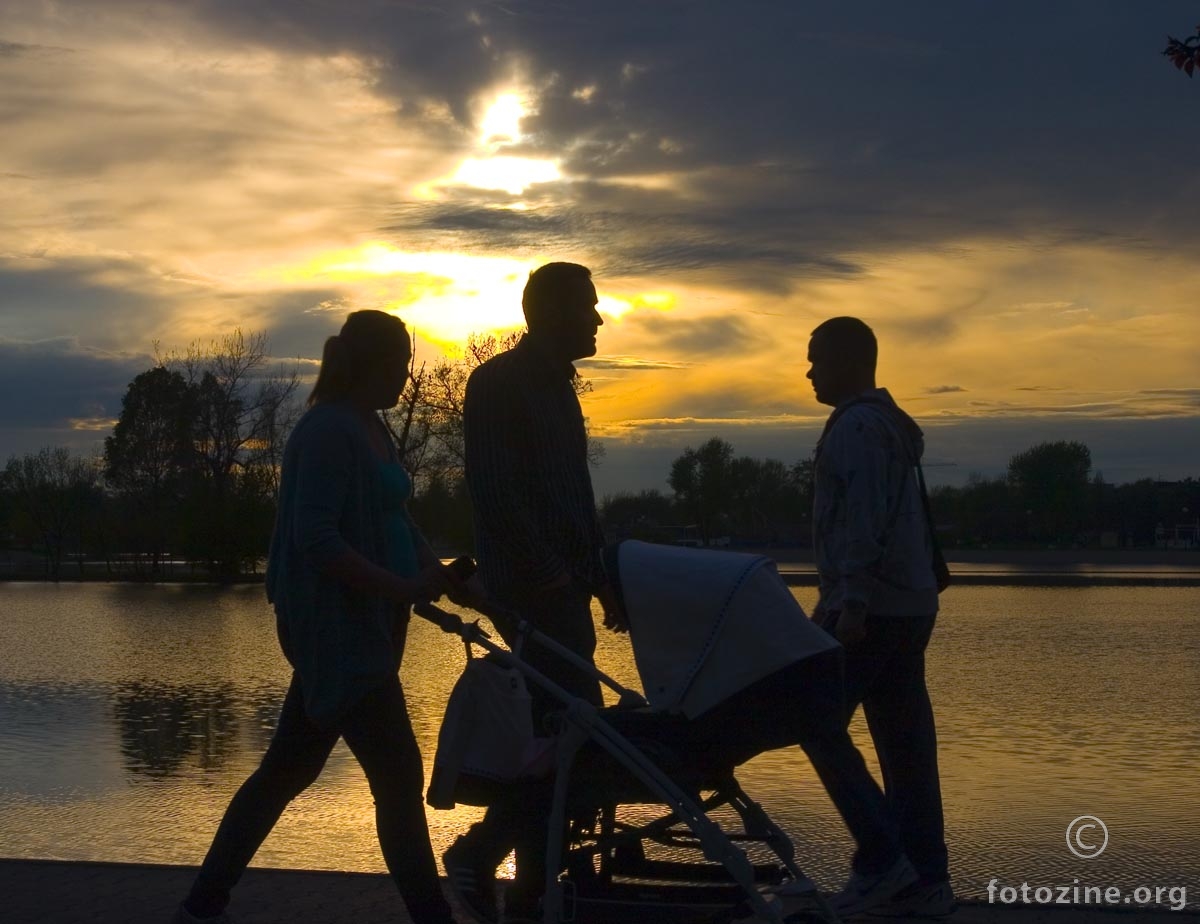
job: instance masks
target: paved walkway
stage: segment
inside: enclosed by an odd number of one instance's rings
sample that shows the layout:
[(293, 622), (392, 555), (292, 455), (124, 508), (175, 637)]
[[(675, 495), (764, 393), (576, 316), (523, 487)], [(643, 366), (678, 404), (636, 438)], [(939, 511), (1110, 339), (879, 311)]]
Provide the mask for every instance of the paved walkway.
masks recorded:
[[(146, 865), (0, 859), (0, 920), (7, 924), (168, 924), (177, 902), (190, 884), (195, 868)], [(250, 868), (239, 885), (230, 911), (238, 924), (410, 924), (390, 879), (380, 874), (260, 869)], [(950, 924), (1128, 924), (1145, 921), (1155, 924), (1200, 924), (1200, 913), (1117, 909), (1035, 908), (967, 903), (950, 919)], [(886, 919), (865, 917), (864, 921), (880, 922)], [(459, 921), (469, 920), (460, 912)]]

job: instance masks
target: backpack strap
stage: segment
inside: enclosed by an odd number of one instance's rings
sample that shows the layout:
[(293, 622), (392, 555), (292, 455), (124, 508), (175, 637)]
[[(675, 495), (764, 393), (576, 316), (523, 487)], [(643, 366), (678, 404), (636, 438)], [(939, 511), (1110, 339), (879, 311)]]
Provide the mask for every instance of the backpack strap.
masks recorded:
[[(900, 431), (900, 440), (907, 450), (911, 466), (915, 468), (921, 500), (931, 544), (931, 562), (938, 593), (944, 591), (951, 582), (951, 576), (938, 538), (919, 455)], [(814, 450), (814, 462), (819, 458), (825, 439), (838, 419), (852, 407), (863, 404), (871, 404), (879, 406), (894, 416), (898, 415), (911, 420), (905, 412), (894, 404), (874, 396), (860, 396), (836, 408), (827, 420)], [(893, 531), (899, 516), (900, 504), (898, 498), (885, 530), (885, 536), (890, 535)]]

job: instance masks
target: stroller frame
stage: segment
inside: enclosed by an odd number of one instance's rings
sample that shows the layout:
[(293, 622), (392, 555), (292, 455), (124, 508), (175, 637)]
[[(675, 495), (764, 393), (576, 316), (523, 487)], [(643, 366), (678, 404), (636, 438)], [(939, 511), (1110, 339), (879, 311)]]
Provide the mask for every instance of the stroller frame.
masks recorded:
[[(614, 876), (629, 875), (666, 882), (684, 875), (693, 885), (636, 886), (635, 891), (643, 907), (656, 898), (681, 906), (715, 906), (715, 898), (728, 898), (727, 913), (711, 912), (709, 920), (731, 920), (739, 905), (759, 920), (779, 924), (814, 918), (833, 924), (840, 919), (796, 863), (793, 842), (741, 788), (730, 771), (706, 800), (688, 793), (607, 722), (594, 705), (567, 692), (518, 656), (528, 640), (549, 649), (615, 692), (621, 705), (646, 705), (642, 695), (619, 684), (596, 666), (508, 611), (492, 605), (472, 607), (496, 624), (515, 627), (517, 640), (512, 651), (494, 642), (477, 620), (471, 622), (425, 601), (414, 606), (413, 613), (462, 638), (469, 651), (473, 644), (485, 650), (502, 666), (514, 669), (565, 705), (564, 728), (556, 737), (554, 793), (547, 837), (547, 865), (542, 916), (543, 924), (561, 924), (577, 920), (578, 886), (574, 879), (601, 885), (621, 897), (622, 886), (611, 882)], [(670, 811), (645, 825), (633, 826), (617, 822), (614, 805), (603, 806), (598, 810), (599, 830), (587, 831), (577, 826), (572, 833), (583, 842), (576, 850), (566, 853), (567, 805), (571, 769), (580, 747), (592, 740), (657, 796)], [(643, 839), (700, 850), (708, 864), (647, 861), (641, 846)], [(786, 916), (779, 896), (758, 890), (760, 884), (779, 884), (785, 871), (801, 888), (790, 893), (806, 902), (803, 910)], [(727, 834), (706, 812), (729, 804), (742, 820), (743, 834)], [(752, 864), (738, 842), (761, 842), (771, 849), (783, 867)], [(565, 860), (567, 880), (559, 873)]]

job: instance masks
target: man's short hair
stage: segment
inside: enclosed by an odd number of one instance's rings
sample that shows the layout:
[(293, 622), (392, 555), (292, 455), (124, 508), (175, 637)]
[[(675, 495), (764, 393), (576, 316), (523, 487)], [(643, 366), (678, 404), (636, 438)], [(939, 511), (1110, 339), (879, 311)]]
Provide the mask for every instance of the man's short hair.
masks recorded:
[(579, 280), (591, 280), (591, 271), (582, 265), (565, 262), (551, 262), (531, 272), (523, 292), (522, 307), (528, 326), (536, 325), (551, 316), (559, 306), (564, 295)]
[(873, 372), (876, 367), (878, 351), (877, 340), (871, 328), (860, 319), (849, 316), (842, 316), (829, 319), (823, 322), (812, 331), (811, 337), (820, 339), (848, 363), (866, 368)]

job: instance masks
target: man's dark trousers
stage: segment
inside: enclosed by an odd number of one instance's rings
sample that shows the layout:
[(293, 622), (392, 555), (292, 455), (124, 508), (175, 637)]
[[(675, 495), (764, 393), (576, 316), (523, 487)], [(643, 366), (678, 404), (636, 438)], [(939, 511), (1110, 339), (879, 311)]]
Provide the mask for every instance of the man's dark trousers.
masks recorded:
[[(934, 719), (925, 677), (925, 652), (936, 621), (936, 613), (913, 615), (880, 615), (868, 613), (865, 639), (846, 650), (845, 685), (848, 721), (860, 703), (882, 768), (884, 790), (899, 828), (901, 845), (924, 883), (949, 880)], [(831, 632), (837, 616), (821, 620)]]

